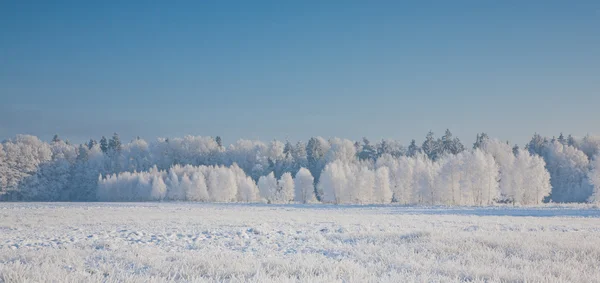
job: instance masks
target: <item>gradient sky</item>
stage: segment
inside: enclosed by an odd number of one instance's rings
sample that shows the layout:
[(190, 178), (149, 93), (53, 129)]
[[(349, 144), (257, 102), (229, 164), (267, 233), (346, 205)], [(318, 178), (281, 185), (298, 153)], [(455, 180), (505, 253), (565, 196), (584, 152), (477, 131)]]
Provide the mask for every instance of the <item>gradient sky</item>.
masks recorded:
[(306, 140), (311, 136), (336, 136), (355, 139), (366, 136), (372, 139), (393, 138), (407, 143), (413, 138), (422, 141), (427, 131), (432, 130), (439, 136), (448, 127), (466, 143), (472, 143), (477, 132), (486, 131), (492, 136), (522, 144), (535, 132), (550, 136), (562, 131), (578, 136), (600, 132), (600, 1), (487, 1), (140, 1), (32, 1), (0, 0), (0, 140), (22, 133), (34, 134), (48, 141), (54, 133), (78, 142), (118, 132), (125, 141), (139, 135), (149, 140), (160, 136), (221, 135), (227, 144), (241, 138)]

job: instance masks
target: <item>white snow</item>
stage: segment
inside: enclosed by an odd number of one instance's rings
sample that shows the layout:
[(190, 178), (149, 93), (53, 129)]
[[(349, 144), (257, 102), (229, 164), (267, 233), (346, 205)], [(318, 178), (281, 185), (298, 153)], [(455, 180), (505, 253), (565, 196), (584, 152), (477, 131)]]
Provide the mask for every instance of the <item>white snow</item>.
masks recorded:
[(368, 206), (291, 205), (174, 203), (0, 203), (0, 282), (154, 282), (175, 281), (198, 282), (444, 282), (600, 282), (600, 209), (590, 205), (548, 206), (533, 208), (492, 207), (488, 208)]

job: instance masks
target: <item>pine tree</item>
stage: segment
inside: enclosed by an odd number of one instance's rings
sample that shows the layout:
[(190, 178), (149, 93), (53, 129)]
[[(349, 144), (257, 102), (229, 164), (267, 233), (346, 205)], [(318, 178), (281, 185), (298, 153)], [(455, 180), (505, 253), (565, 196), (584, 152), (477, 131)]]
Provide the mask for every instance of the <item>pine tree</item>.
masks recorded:
[(58, 135), (59, 134), (55, 134), (52, 140), (52, 142), (56, 143), (61, 141), (61, 140)]
[(101, 140), (100, 141), (100, 147), (101, 151), (105, 154), (107, 154), (108, 150), (108, 142), (105, 136), (102, 136)]
[(418, 153), (420, 152), (420, 148), (416, 145), (416, 141), (413, 139), (410, 144), (408, 148), (407, 155), (409, 157), (413, 157)]
[(97, 143), (94, 139), (90, 139), (90, 140), (87, 144), (88, 149), (92, 149)]
[(116, 133), (115, 132), (113, 136), (111, 139), (108, 144), (108, 149), (115, 152), (120, 152), (122, 148), (122, 145), (118, 134)]
[(219, 148), (222, 148), (223, 147), (222, 142), (222, 140), (220, 136), (216, 136), (215, 140)]
[(559, 142), (564, 145), (567, 143), (567, 142), (562, 132), (561, 132), (558, 138), (558, 142)]
[(286, 141), (283, 152), (285, 157), (289, 157), (293, 155), (293, 145), (288, 141), (290, 140)]
[(526, 146), (526, 148), (531, 154), (542, 155), (544, 146), (547, 144), (547, 139), (542, 137), (538, 134), (536, 132), (530, 141)]
[(519, 146), (516, 144), (515, 144), (512, 149), (514, 155), (517, 156), (520, 150)]
[(480, 133), (482, 134), (477, 134), (476, 140), (474, 144), (473, 145), (473, 149), (477, 149), (481, 148), (486, 141), (490, 139), (486, 133)]
[(434, 138), (434, 133), (431, 131), (429, 131), (424, 142), (423, 143), (421, 147), (422, 151), (427, 155), (429, 159), (434, 160), (438, 159), (437, 158), (438, 151), (437, 150), (437, 143), (435, 139)]
[(567, 144), (570, 146), (574, 146), (576, 145), (576, 141), (575, 140), (572, 136), (572, 135), (569, 134), (568, 138), (567, 139)]
[(362, 149), (359, 154), (359, 159), (364, 160), (375, 160), (377, 155), (377, 152), (375, 148), (366, 137), (363, 137), (363, 142)]

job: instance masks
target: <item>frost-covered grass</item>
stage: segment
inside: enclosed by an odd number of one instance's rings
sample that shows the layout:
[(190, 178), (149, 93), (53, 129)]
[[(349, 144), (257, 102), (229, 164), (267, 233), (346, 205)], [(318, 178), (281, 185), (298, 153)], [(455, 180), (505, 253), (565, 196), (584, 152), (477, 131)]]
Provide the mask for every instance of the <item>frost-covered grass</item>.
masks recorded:
[(0, 203), (0, 282), (157, 282), (172, 281), (291, 282), (448, 282), (459, 281), (482, 282), (600, 282), (600, 209), (588, 205), (523, 208), (502, 207), (484, 208), (403, 207), (391, 206), (263, 205), (174, 203), (72, 203)]

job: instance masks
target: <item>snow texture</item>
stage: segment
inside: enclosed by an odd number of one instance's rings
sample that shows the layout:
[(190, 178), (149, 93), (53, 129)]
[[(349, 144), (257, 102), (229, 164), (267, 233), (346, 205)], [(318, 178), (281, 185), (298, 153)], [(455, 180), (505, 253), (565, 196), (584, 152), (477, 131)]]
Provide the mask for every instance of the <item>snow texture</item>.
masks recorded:
[[(516, 208), (505, 206), (487, 208), (433, 207), (311, 205), (171, 203), (0, 203), (0, 282), (299, 282), (600, 282), (600, 210), (593, 205), (545, 206), (534, 208)], [(184, 189), (193, 187), (195, 177), (183, 177)]]

